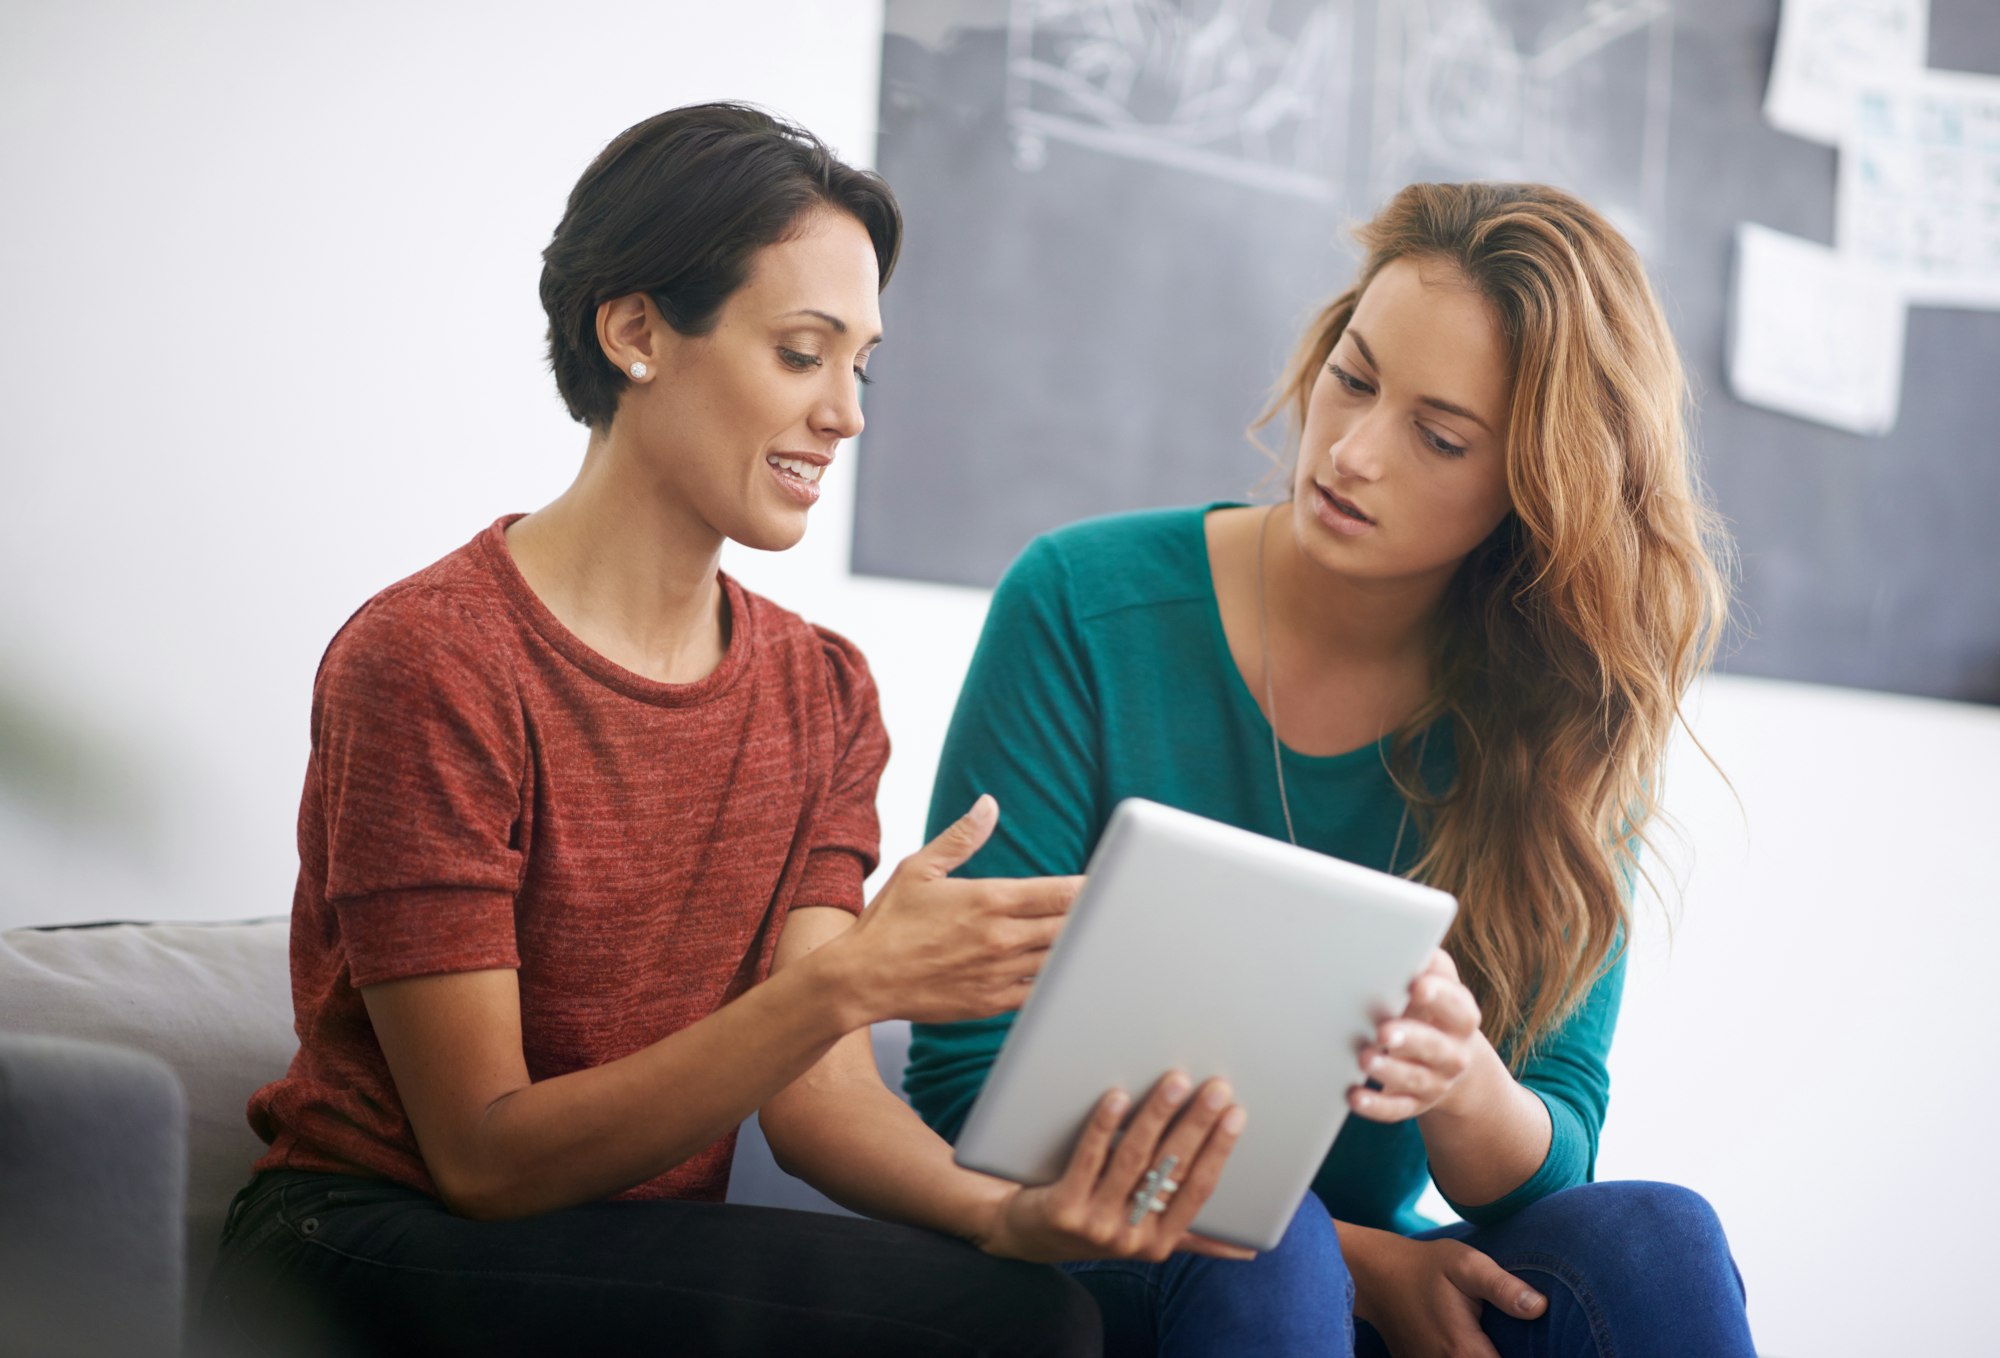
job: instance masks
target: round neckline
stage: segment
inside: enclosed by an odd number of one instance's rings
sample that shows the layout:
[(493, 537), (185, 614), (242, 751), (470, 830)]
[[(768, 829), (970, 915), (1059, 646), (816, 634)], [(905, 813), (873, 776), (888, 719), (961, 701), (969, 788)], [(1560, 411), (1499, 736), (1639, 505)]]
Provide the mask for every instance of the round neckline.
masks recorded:
[(730, 622), (728, 643), (718, 667), (702, 678), (685, 684), (673, 684), (649, 678), (614, 662), (586, 644), (555, 616), (525, 579), (506, 542), (505, 529), (526, 515), (517, 512), (497, 519), (477, 540), (491, 570), (509, 600), (552, 648), (592, 679), (628, 697), (657, 706), (692, 706), (715, 699), (734, 685), (746, 669), (755, 643), (747, 592), (728, 573), (717, 570), (717, 580), (724, 591)]
[[(1218, 509), (1251, 508), (1246, 502), (1220, 501), (1208, 503), (1195, 517), (1194, 530), (1207, 593), (1207, 618), (1212, 645), (1229, 680), (1235, 702), (1254, 723), (1267, 742), (1273, 730), (1262, 707), (1251, 690), (1232, 653), (1220, 611), (1220, 603), (1206, 531), (1206, 518)], [(1288, 765), (1297, 765), (1303, 770), (1340, 768), (1364, 760), (1385, 765), (1391, 733), (1349, 750), (1323, 755), (1306, 754), (1279, 740), (1280, 755)]]

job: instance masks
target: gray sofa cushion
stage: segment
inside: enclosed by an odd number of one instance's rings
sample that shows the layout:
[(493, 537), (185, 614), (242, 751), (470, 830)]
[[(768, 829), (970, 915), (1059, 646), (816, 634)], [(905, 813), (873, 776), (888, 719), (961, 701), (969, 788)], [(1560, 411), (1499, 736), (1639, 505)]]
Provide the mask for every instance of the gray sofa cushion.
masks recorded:
[[(187, 1212), (185, 1271), (188, 1298), (197, 1302), (210, 1271), (228, 1204), (265, 1148), (246, 1123), (245, 1107), (253, 1090), (283, 1074), (295, 1050), (288, 963), (289, 919), (279, 918), (194, 924), (130, 923), (0, 931), (0, 1031), (52, 1034), (119, 1044), (160, 1057), (178, 1077), (186, 1092)], [(832, 1212), (843, 1210), (775, 1165), (753, 1117), (743, 1127), (729, 1191), (730, 1201)], [(890, 1088), (898, 1091), (910, 1034), (906, 1022), (876, 1024), (873, 1034), (876, 1059)]]
[(294, 1051), (288, 958), (289, 920), (275, 919), (207, 924), (119, 924), (0, 931), (0, 1031), (53, 1034), (121, 1045), (158, 1056), (178, 1077), (186, 1094), (187, 1202), (185, 1269), (188, 1294), (197, 1298), (209, 1272), (229, 1201), (265, 1147), (246, 1123), (245, 1107), (253, 1090), (283, 1074)]

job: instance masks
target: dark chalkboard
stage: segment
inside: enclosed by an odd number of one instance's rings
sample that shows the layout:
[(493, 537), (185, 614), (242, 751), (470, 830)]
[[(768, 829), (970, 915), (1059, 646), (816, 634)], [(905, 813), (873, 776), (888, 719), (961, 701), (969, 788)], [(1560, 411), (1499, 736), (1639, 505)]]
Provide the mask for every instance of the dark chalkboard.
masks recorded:
[[(2000, 312), (1917, 308), (1910, 313), (1900, 419), (1887, 437), (1859, 437), (1747, 405), (1730, 395), (1722, 370), (1735, 227), (1744, 220), (1830, 243), (1834, 222), (1835, 151), (1776, 131), (1760, 115), (1778, 21), (1778, 0), (1211, 0), (1182, 4), (891, 0), (885, 41), (878, 164), (907, 210), (906, 253), (883, 303), (889, 340), (874, 363), (852, 559), (858, 572), (988, 586), (1032, 534), (1092, 513), (1246, 495), (1270, 467), (1243, 435), (1307, 315), (1349, 280), (1356, 258), (1347, 230), (1405, 181), (1529, 177), (1570, 187), (1618, 221), (1644, 252), (1695, 382), (1704, 471), (1741, 551), (1741, 637), (1725, 668), (1747, 673), (2000, 703)], [(1990, 0), (1932, 0), (1931, 65), (2000, 73), (2000, 9)]]

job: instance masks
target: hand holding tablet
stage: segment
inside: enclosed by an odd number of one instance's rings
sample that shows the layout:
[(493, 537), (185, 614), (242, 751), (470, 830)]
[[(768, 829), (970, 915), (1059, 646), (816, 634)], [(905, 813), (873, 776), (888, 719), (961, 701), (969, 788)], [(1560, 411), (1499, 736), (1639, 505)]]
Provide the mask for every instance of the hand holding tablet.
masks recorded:
[(1400, 1015), (1379, 1024), (1375, 1042), (1360, 1053), (1360, 1067), (1370, 1083), (1350, 1091), (1350, 1108), (1373, 1121), (1390, 1122), (1421, 1116), (1465, 1087), (1464, 1077), (1472, 1070), (1480, 1044), (1481, 1011), (1473, 994), (1461, 981), (1451, 956), (1440, 950), (1433, 953), (1426, 966), (1410, 986), (1410, 1002)]
[(1214, 1078), (1198, 1088), (1178, 1070), (1162, 1078), (1133, 1111), (1133, 1099), (1116, 1089), (1101, 1097), (1084, 1124), (1063, 1175), (1051, 1185), (1022, 1188), (1004, 1203), (993, 1230), (978, 1242), (994, 1253), (1046, 1262), (1108, 1257), (1161, 1261), (1177, 1249), (1242, 1260), (1254, 1257), (1256, 1251), (1190, 1234), (1189, 1225), (1209, 1197), (1247, 1121), (1227, 1082)]
[[(1125, 1137), (1160, 1153), (1137, 1174), (1105, 1174), (1102, 1181), (1132, 1179), (1127, 1209), (1181, 1221), (1202, 1235), (1252, 1249), (1272, 1248), (1282, 1236), (1347, 1114), (1360, 1054), (1374, 1046), (1381, 1025), (1403, 1013), (1409, 986), (1444, 935), (1457, 906), (1445, 893), (1157, 804), (1130, 798), (1115, 809), (1089, 865), (1086, 883), (968, 1119), (955, 1151), (959, 1164), (1031, 1185), (1054, 1184), (1073, 1171), (1073, 1157), (1098, 1135), (1104, 1091), (1151, 1089), (1166, 1071), (1227, 1080), (1249, 1119), (1206, 1199), (1190, 1210), (1195, 1159), (1165, 1165), (1175, 1150), (1135, 1117)], [(1141, 1156), (1121, 1143), (1117, 1152), (1131, 1169)]]

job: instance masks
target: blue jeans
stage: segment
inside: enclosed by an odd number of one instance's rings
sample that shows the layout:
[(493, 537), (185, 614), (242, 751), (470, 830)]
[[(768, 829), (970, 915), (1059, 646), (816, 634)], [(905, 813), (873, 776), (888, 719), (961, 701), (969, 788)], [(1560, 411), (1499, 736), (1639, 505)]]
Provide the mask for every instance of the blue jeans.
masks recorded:
[[(1551, 1195), (1493, 1227), (1452, 1224), (1417, 1237), (1457, 1239), (1487, 1254), (1549, 1298), (1543, 1316), (1527, 1322), (1485, 1307), (1480, 1324), (1502, 1358), (1642, 1358), (1654, 1355), (1754, 1358), (1741, 1284), (1718, 1219), (1701, 1196), (1671, 1185), (1634, 1181), (1584, 1185)], [(1162, 1358), (1255, 1353), (1381, 1358), (1389, 1352), (1374, 1328), (1352, 1318), (1353, 1288), (1330, 1221), (1318, 1199), (1309, 1195), (1278, 1248), (1246, 1263), (1181, 1254), (1159, 1266), (1102, 1260), (1065, 1267), (1097, 1300), (1105, 1321), (1107, 1358), (1157, 1354)]]

